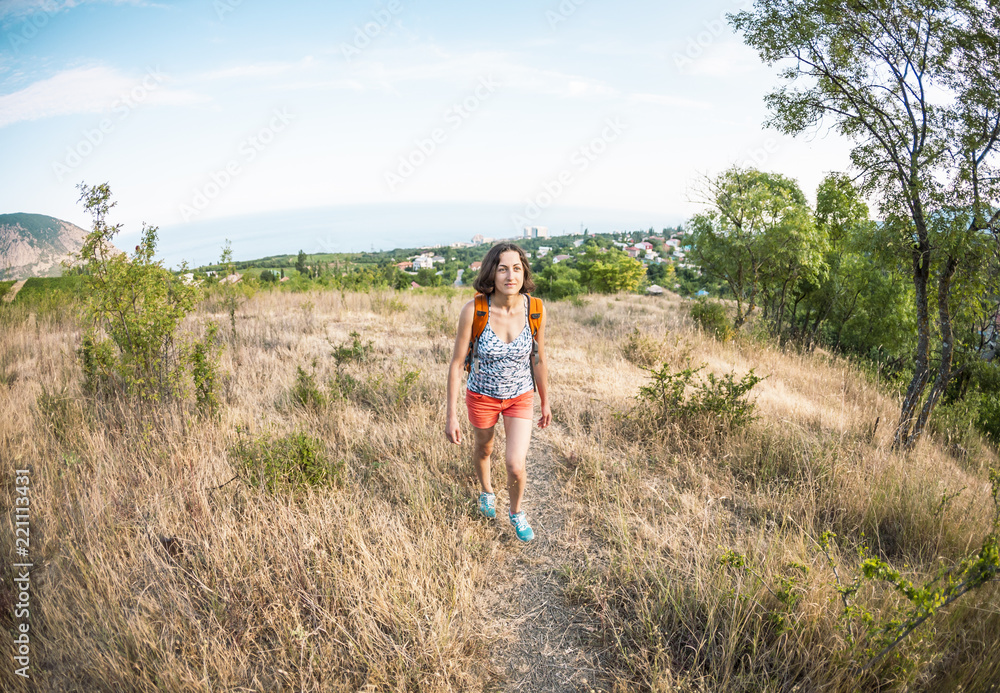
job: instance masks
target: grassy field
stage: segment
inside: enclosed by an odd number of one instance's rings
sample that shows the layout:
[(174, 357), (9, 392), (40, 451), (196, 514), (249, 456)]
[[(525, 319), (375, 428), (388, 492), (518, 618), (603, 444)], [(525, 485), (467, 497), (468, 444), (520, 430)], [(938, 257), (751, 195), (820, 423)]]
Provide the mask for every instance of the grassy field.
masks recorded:
[[(120, 401), (92, 401), (81, 392), (80, 329), (71, 311), (29, 312), (0, 304), (0, 457), (5, 461), (1, 552), (13, 557), (13, 468), (31, 468), (32, 680), (13, 676), (12, 567), (5, 561), (0, 589), (0, 689), (15, 691), (485, 691), (517, 689), (518, 673), (506, 665), (515, 637), (489, 608), (514, 565), (533, 565), (507, 529), (477, 517), (468, 443), (452, 447), (444, 438), (445, 377), (458, 310), (470, 294), (450, 290), (420, 293), (269, 292), (256, 294), (237, 311), (234, 336), (224, 307), (206, 300), (184, 325), (197, 336), (214, 320), (223, 336), (218, 416), (201, 418), (192, 406), (149, 412)], [(565, 498), (566, 528), (582, 536), (560, 560), (554, 609), (581, 614), (589, 636), (574, 642), (597, 664), (587, 686), (607, 691), (986, 691), (1000, 684), (1000, 614), (997, 585), (987, 585), (934, 616), (896, 650), (865, 672), (864, 637), (840, 618), (843, 604), (834, 585), (858, 574), (863, 545), (918, 584), (979, 547), (993, 514), (987, 468), (998, 464), (995, 450), (975, 439), (956, 449), (929, 436), (905, 456), (889, 449), (898, 403), (851, 363), (821, 352), (802, 354), (745, 337), (723, 344), (694, 329), (683, 300), (622, 295), (548, 304), (553, 426), (537, 434), (528, 462), (527, 513), (533, 516), (532, 473), (544, 448), (554, 471), (555, 497)], [(707, 372), (766, 375), (752, 392), (759, 418), (736, 430), (707, 416), (663, 421), (635, 395), (663, 362), (675, 370), (707, 363)], [(880, 583), (866, 581), (853, 599), (878, 619), (905, 616), (901, 597)], [(829, 558), (816, 544), (827, 530), (837, 533)], [(494, 453), (494, 478), (503, 479), (502, 445)]]

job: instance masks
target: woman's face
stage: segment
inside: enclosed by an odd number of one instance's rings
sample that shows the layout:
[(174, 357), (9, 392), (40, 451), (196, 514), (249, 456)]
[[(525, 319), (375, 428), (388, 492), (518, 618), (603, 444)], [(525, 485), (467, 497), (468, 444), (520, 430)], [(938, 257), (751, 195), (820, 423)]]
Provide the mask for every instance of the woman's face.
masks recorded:
[(523, 284), (524, 276), (524, 268), (522, 264), (520, 255), (517, 251), (512, 250), (501, 253), (495, 275), (494, 280), (495, 291), (502, 294), (509, 295), (518, 294)]

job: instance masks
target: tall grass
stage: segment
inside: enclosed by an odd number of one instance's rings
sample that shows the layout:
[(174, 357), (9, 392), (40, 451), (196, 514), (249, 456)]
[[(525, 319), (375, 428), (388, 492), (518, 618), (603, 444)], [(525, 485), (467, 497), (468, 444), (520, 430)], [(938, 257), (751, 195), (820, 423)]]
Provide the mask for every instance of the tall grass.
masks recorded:
[[(476, 517), (469, 448), (449, 445), (443, 435), (445, 372), (452, 336), (445, 327), (471, 295), (451, 290), (372, 295), (333, 292), (261, 292), (236, 312), (238, 337), (221, 354), (217, 413), (206, 417), (194, 406), (151, 419), (114, 402), (94, 403), (84, 397), (76, 351), (82, 332), (69, 312), (41, 312), (5, 320), (0, 340), (0, 455), (10, 468), (32, 467), (32, 681), (26, 682), (0, 667), (0, 688), (7, 690), (164, 691), (212, 690), (495, 690), (504, 686), (503, 646), (511, 637), (483, 606), (521, 550), (507, 533)], [(987, 586), (940, 614), (873, 670), (861, 674), (853, 663), (864, 659), (840, 620), (833, 568), (814, 542), (827, 530), (839, 535), (832, 554), (842, 578), (856, 573), (862, 544), (918, 581), (979, 545), (991, 509), (985, 470), (998, 459), (986, 443), (956, 451), (930, 438), (905, 457), (890, 450), (891, 426), (899, 406), (851, 364), (828, 355), (789, 352), (760, 341), (718, 341), (694, 327), (686, 305), (675, 297), (620, 296), (547, 304), (553, 427), (542, 433), (529, 459), (529, 475), (543, 449), (552, 449), (560, 485), (584, 502), (569, 508), (573, 527), (586, 526), (593, 541), (577, 543), (562, 572), (563, 609), (583, 609), (592, 616), (599, 687), (609, 690), (774, 691), (792, 690), (985, 690), (1000, 677), (1000, 617), (995, 586)], [(767, 375), (752, 391), (758, 419), (738, 431), (669, 422), (637, 426), (634, 395), (649, 381), (648, 367), (666, 362), (674, 370), (705, 363), (710, 372)], [(878, 615), (900, 609), (899, 598), (877, 584), (867, 584), (856, 600)], [(207, 301), (184, 324), (195, 334), (229, 319), (224, 307)], [(0, 656), (12, 662), (11, 608), (0, 609)], [(0, 604), (12, 605), (10, 567), (3, 565)], [(746, 570), (719, 562), (727, 550), (746, 556)], [(3, 517), (11, 517), (11, 474), (4, 473)], [(0, 551), (13, 555), (12, 531), (4, 531)]]

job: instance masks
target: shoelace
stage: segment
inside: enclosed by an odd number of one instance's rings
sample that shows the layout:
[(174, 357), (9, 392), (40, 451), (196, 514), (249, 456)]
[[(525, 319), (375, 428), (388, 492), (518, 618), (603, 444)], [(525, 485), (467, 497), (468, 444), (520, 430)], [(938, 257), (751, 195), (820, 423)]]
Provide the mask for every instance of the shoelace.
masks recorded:
[(528, 527), (528, 523), (524, 512), (522, 511), (510, 517), (515, 524), (518, 531), (522, 530)]

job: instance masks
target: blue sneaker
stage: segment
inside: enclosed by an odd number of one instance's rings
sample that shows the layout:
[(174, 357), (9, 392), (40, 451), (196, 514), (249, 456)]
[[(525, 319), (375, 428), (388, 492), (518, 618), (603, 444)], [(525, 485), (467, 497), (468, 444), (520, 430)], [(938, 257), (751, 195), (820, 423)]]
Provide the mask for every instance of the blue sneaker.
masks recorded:
[(524, 512), (522, 511), (515, 514), (509, 514), (509, 519), (511, 524), (515, 529), (517, 538), (523, 542), (530, 542), (534, 537), (534, 533), (528, 522)]
[(482, 492), (479, 497), (479, 510), (482, 515), (488, 518), (495, 518), (496, 514), (495, 507), (495, 494), (491, 493)]

